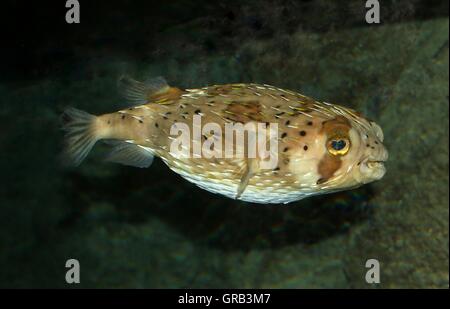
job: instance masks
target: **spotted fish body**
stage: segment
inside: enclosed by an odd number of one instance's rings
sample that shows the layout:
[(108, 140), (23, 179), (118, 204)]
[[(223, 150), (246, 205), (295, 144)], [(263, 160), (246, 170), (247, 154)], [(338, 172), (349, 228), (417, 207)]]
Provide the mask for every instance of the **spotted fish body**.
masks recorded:
[[(78, 165), (82, 161), (96, 141), (104, 139), (116, 141), (107, 160), (142, 167), (150, 166), (153, 156), (158, 156), (174, 171), (203, 189), (232, 198), (255, 203), (288, 203), (310, 196), (353, 188), (381, 178), (385, 172), (383, 162), (387, 160), (387, 152), (382, 144), (383, 135), (380, 127), (352, 110), (341, 106), (319, 102), (301, 94), (267, 85), (251, 84), (230, 84), (183, 90), (168, 86), (162, 78), (142, 83), (124, 77), (121, 81), (121, 88), (129, 100), (136, 104), (131, 107), (117, 112), (96, 117), (70, 108), (66, 113), (69, 119), (66, 125), (68, 135), (66, 152), (69, 160)], [(225, 123), (277, 125), (277, 154), (277, 165), (270, 169), (261, 168), (261, 158), (195, 157), (191, 146), (189, 157), (183, 158), (172, 155), (171, 145), (176, 137), (171, 130), (184, 123), (191, 133), (195, 131), (194, 117), (200, 117), (202, 124), (213, 123), (220, 125), (222, 136), (202, 132), (202, 136), (190, 136), (191, 145), (213, 139), (224, 141), (230, 136), (225, 136)], [(347, 148), (345, 153), (340, 149), (343, 145)], [(237, 149), (243, 146), (233, 145)]]

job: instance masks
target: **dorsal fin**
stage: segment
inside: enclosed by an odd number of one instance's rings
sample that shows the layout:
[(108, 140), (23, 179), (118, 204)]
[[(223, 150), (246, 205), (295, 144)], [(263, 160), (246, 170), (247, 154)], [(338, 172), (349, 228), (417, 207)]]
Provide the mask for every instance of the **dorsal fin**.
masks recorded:
[(123, 75), (119, 78), (118, 82), (118, 86), (119, 90), (126, 100), (132, 105), (138, 105), (147, 103), (152, 100), (153, 97), (156, 97), (170, 90), (170, 88), (166, 81), (163, 77), (158, 77), (150, 79), (146, 81), (142, 82), (135, 80), (128, 76)]

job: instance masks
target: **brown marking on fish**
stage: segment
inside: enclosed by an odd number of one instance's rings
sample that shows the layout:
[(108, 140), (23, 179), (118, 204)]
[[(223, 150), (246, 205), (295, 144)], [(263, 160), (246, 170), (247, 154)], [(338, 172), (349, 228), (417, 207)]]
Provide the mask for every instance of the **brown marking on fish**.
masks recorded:
[(320, 177), (317, 183), (320, 184), (325, 182), (328, 181), (341, 166), (342, 164), (341, 160), (339, 156), (334, 156), (330, 154), (326, 153), (322, 158), (319, 163), (318, 170), (319, 175), (320, 173)]
[(232, 121), (242, 123), (246, 123), (251, 121), (255, 121), (259, 122), (262, 121), (261, 111), (262, 109), (260, 102), (256, 100), (252, 101), (234, 101), (228, 105), (224, 112)]
[(329, 137), (333, 135), (340, 134), (345, 135), (343, 136), (348, 136), (348, 133), (351, 128), (351, 123), (343, 116), (338, 115), (340, 116), (337, 116), (333, 119), (326, 121), (322, 122), (322, 127), (319, 133), (320, 134), (325, 134)]
[[(336, 135), (344, 136), (348, 137), (351, 126), (350, 122), (344, 117), (339, 115), (334, 118), (334, 119), (322, 122), (322, 127), (319, 134), (325, 134), (329, 138)], [(320, 177), (317, 183), (320, 184), (328, 181), (341, 166), (342, 162), (340, 156), (336, 156), (326, 153), (322, 158), (319, 163), (318, 170)]]
[(175, 87), (170, 87), (165, 91), (150, 95), (148, 99), (150, 102), (155, 101), (167, 101), (178, 100), (181, 96), (183, 94), (187, 92)]
[(230, 93), (233, 89), (231, 84), (227, 84), (225, 85), (215, 86), (208, 88), (207, 93), (209, 95), (211, 95), (216, 96), (221, 94), (225, 95)]

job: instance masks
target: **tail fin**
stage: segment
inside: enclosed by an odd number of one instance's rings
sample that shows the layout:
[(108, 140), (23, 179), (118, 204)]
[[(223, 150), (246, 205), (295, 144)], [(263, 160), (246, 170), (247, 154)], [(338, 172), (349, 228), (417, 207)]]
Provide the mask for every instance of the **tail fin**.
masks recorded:
[(94, 123), (95, 125), (96, 116), (92, 115), (80, 110), (70, 107), (64, 111), (62, 116), (63, 122), (63, 130), (66, 131), (65, 140), (65, 147), (63, 159), (65, 164), (74, 166), (78, 166), (88, 154), (98, 139), (95, 130)]

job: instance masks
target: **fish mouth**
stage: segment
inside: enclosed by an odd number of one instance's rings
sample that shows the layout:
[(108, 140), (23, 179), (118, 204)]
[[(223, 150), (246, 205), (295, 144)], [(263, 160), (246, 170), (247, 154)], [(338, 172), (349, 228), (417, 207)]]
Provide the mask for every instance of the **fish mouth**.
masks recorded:
[(369, 160), (365, 161), (366, 166), (372, 169), (384, 167), (385, 160)]
[(367, 168), (372, 169), (384, 168), (384, 164), (388, 159), (389, 156), (387, 151), (383, 148), (381, 152), (380, 150), (377, 154), (367, 156), (362, 162)]
[(360, 170), (362, 178), (360, 179), (362, 183), (368, 183), (382, 178), (386, 172), (386, 169), (384, 163), (386, 162), (385, 158), (377, 159), (371, 159), (367, 158), (367, 159), (363, 161), (360, 167)]

